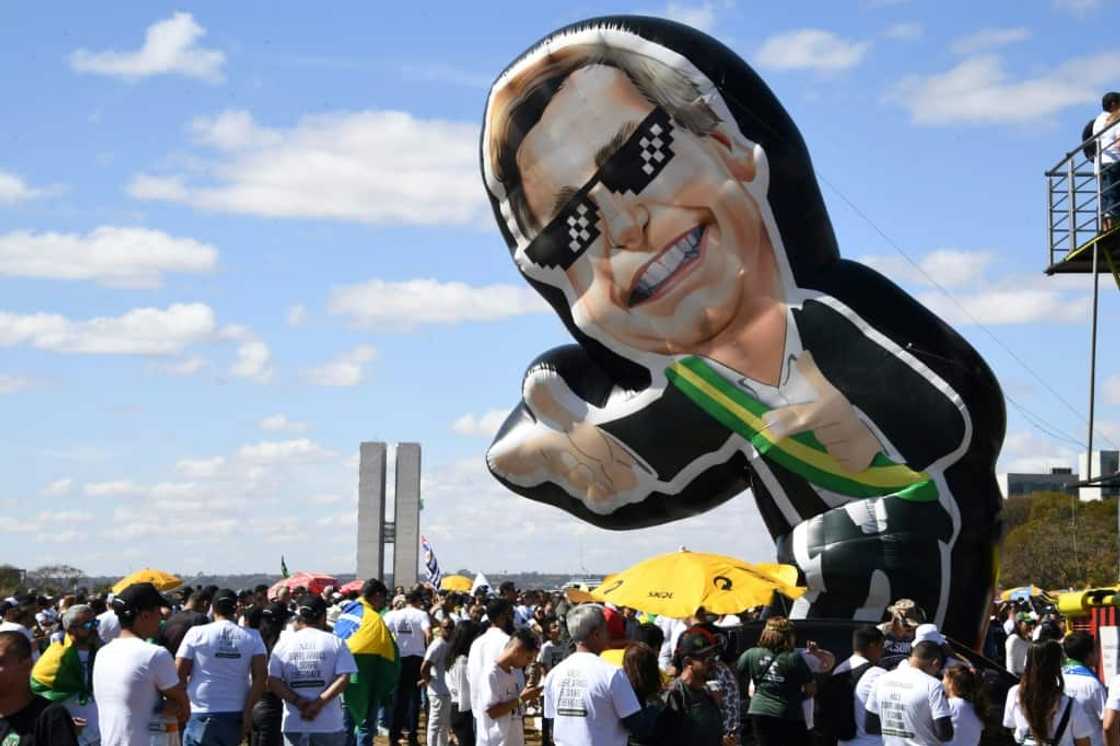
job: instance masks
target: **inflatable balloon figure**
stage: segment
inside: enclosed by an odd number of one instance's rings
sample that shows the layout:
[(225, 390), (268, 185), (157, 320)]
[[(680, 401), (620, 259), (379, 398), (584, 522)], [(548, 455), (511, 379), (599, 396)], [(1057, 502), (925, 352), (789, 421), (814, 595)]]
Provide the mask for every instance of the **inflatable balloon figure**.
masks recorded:
[(890, 281), (866, 267), (841, 258), (804, 142), (792, 120), (760, 77), (735, 54), (708, 36), (674, 22), (613, 16), (560, 29), (520, 56), (501, 74), (489, 93), (481, 142), (483, 175), (498, 224), (522, 275), (555, 309), (577, 342), (541, 354), (525, 374), (521, 402), (505, 422), (486, 456), (492, 473), (511, 490), (609, 529), (645, 528), (703, 512), (750, 488), (782, 562), (796, 564), (809, 588), (793, 615), (878, 620), (892, 598), (911, 597), (947, 632), (972, 645), (980, 640), (997, 569), (1001, 498), (993, 470), (1004, 433), (1003, 397), (990, 369), (960, 336)]

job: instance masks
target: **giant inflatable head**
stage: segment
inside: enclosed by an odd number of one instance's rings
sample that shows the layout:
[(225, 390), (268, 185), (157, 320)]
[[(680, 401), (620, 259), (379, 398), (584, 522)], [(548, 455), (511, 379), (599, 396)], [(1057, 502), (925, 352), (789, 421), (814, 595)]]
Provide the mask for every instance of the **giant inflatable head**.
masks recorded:
[(951, 632), (970, 642), (978, 640), (994, 578), (1000, 496), (992, 473), (1005, 426), (1002, 398), (990, 370), (965, 341), (901, 290), (868, 268), (841, 259), (806, 148), (793, 122), (763, 81), (731, 51), (696, 30), (658, 19), (621, 17), (591, 20), (554, 32), (514, 61), (494, 83), (487, 102), (481, 143), (483, 175), (498, 224), (519, 269), (564, 321), (577, 343), (546, 352), (528, 367), (520, 402), (487, 452), (491, 472), (513, 490), (610, 529), (638, 528), (696, 514), (750, 488), (783, 560), (798, 565), (811, 590), (798, 605), (799, 614), (878, 619), (893, 598), (911, 596)]

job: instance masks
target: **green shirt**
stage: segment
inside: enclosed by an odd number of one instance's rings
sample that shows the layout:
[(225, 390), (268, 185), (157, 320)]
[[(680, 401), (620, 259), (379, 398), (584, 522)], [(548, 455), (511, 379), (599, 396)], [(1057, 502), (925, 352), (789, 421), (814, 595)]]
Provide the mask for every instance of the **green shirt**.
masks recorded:
[(745, 692), (747, 683), (754, 681), (756, 691), (750, 701), (749, 714), (769, 716), (793, 720), (803, 720), (802, 702), (803, 698), (803, 686), (813, 680), (812, 670), (797, 651), (780, 653), (775, 661), (773, 652), (766, 648), (757, 647), (747, 650), (738, 660), (737, 667)]

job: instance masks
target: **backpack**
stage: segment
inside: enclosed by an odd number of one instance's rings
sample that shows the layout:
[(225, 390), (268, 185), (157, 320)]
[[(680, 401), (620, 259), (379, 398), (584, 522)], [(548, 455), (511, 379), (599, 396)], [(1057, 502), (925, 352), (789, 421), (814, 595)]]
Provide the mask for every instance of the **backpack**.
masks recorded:
[(818, 729), (831, 742), (854, 739), (857, 732), (854, 709), (855, 689), (863, 675), (874, 665), (870, 661), (855, 668), (827, 677), (820, 687), (816, 698), (817, 714), (814, 720)]

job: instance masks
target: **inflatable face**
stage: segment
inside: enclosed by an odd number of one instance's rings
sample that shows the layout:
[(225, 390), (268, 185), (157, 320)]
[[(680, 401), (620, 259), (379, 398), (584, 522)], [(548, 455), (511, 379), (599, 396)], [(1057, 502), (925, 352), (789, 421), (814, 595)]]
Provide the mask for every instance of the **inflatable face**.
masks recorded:
[(798, 566), (810, 590), (795, 606), (796, 614), (877, 620), (895, 597), (912, 597), (949, 633), (968, 643), (979, 642), (995, 575), (1001, 498), (992, 472), (1005, 429), (1002, 396), (990, 371), (963, 339), (894, 285), (868, 268), (841, 259), (801, 136), (769, 89), (744, 62), (712, 39), (675, 23), (643, 18), (605, 18), (560, 30), (520, 57), (500, 76), (489, 94), (482, 138), (482, 169), (500, 228), (522, 273), (559, 314), (578, 343), (548, 351), (528, 367), (520, 402), (501, 429), (487, 455), (491, 472), (512, 490), (611, 529), (639, 528), (699, 513), (750, 488), (782, 560)]

